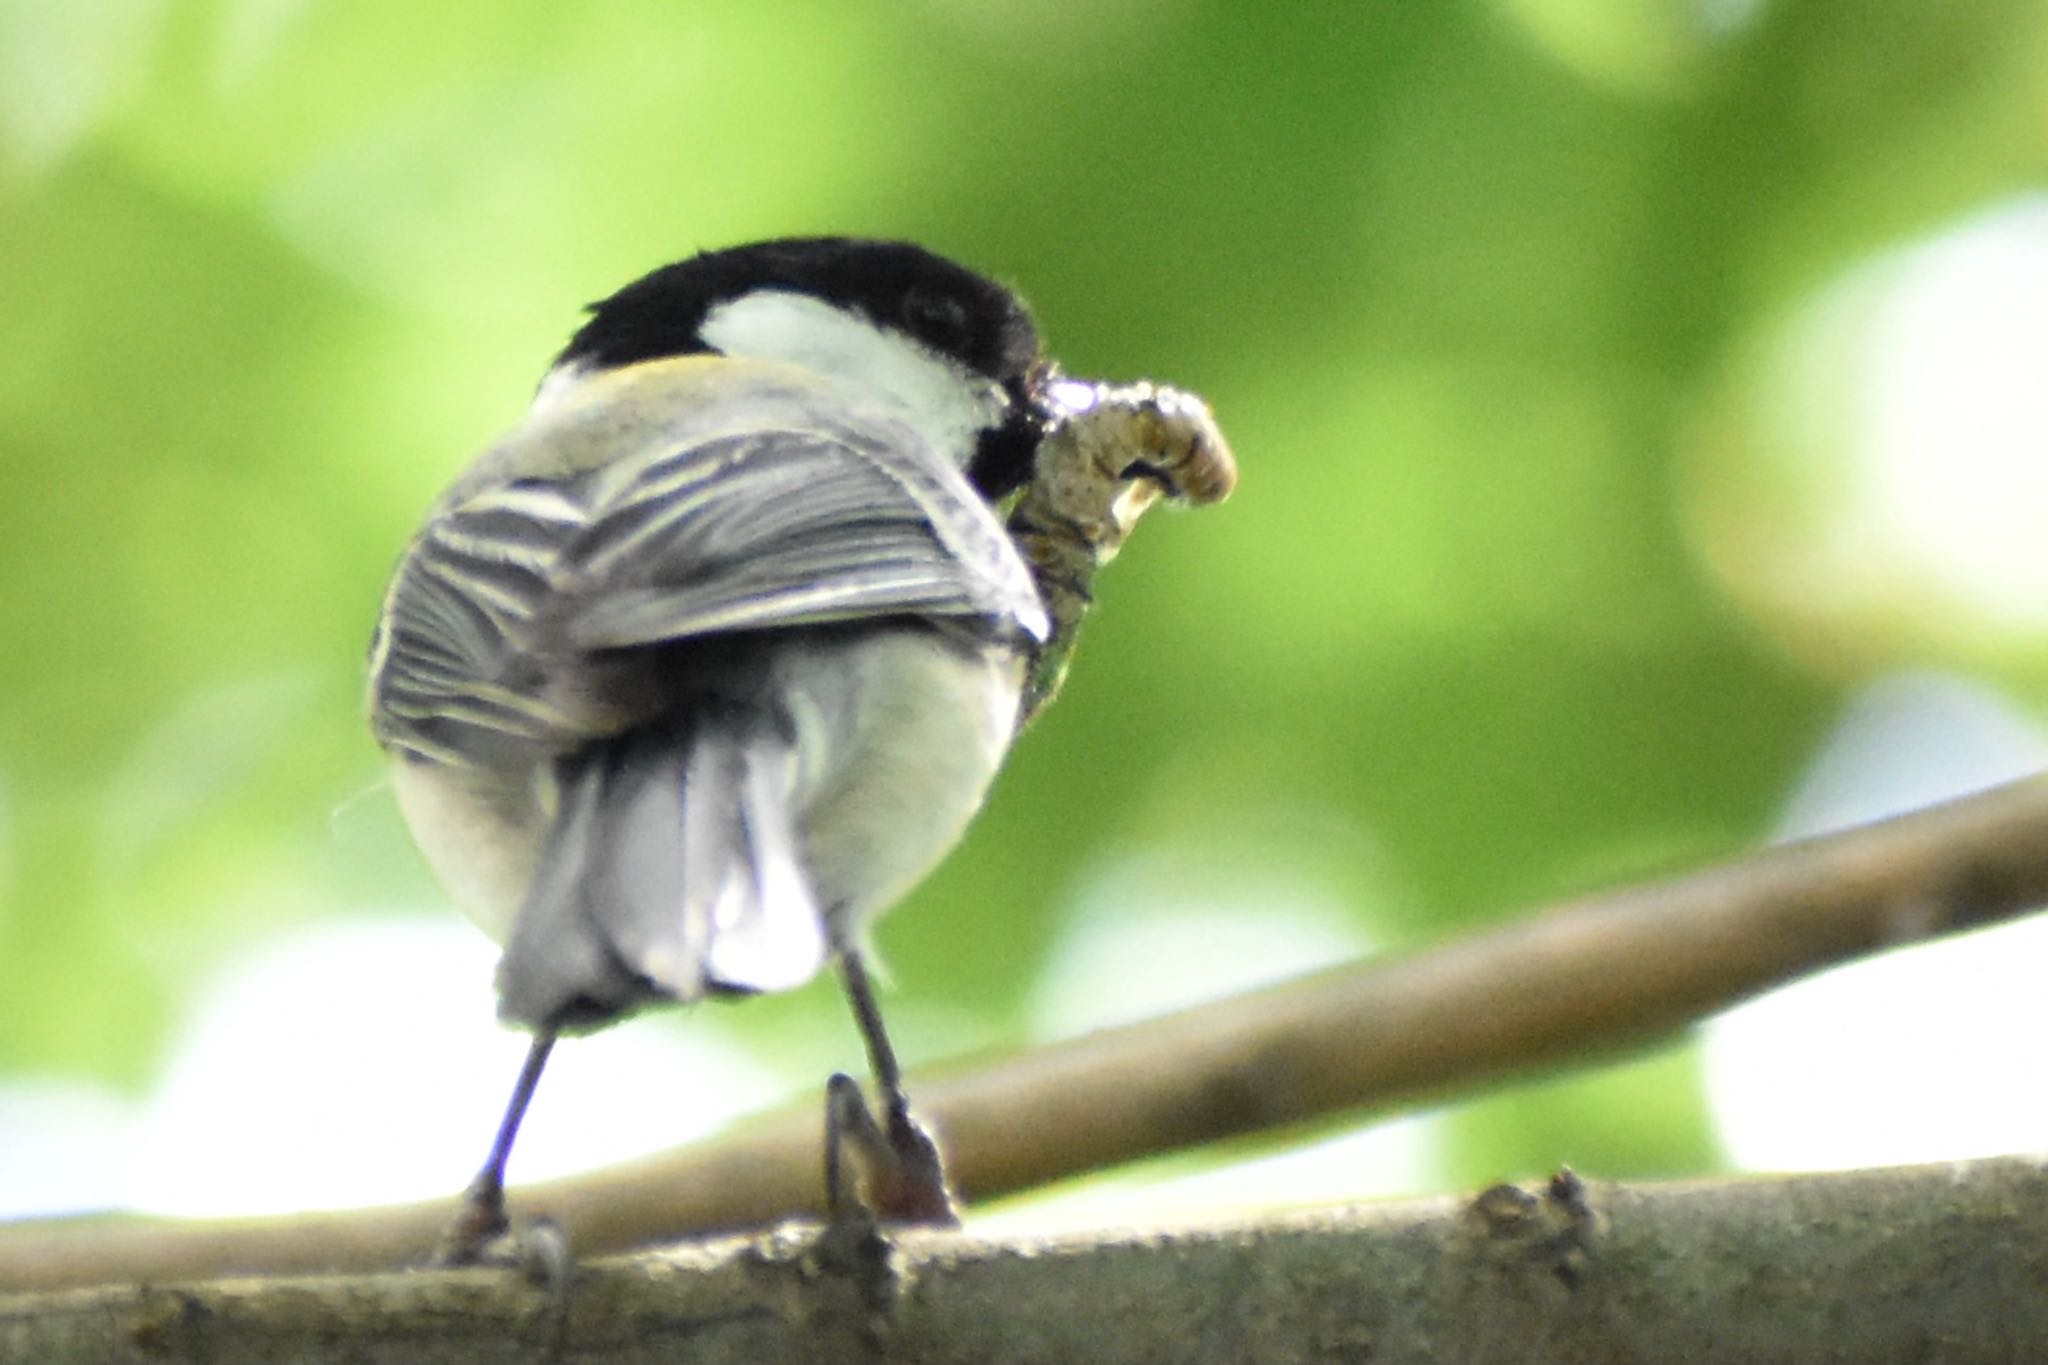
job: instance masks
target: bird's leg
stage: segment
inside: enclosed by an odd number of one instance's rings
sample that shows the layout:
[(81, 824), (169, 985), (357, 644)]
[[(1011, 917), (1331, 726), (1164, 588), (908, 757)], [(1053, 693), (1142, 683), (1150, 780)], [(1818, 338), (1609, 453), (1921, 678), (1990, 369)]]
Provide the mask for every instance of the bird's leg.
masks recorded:
[(827, 1088), (826, 1179), (828, 1204), (835, 1221), (852, 1213), (859, 1201), (846, 1182), (845, 1164), (851, 1159), (865, 1203), (882, 1220), (956, 1227), (960, 1220), (936, 1141), (912, 1114), (902, 1086), (901, 1072), (880, 1015), (865, 964), (857, 950), (844, 950), (838, 959), (844, 988), (868, 1050), (884, 1116), (878, 1122), (851, 1078), (835, 1074)]
[(441, 1265), (469, 1265), (500, 1258), (496, 1245), (512, 1228), (505, 1209), (505, 1171), (514, 1142), (556, 1038), (554, 1029), (542, 1029), (535, 1034), (487, 1157), (478, 1174), (462, 1195), (462, 1207), (444, 1232), (434, 1260)]

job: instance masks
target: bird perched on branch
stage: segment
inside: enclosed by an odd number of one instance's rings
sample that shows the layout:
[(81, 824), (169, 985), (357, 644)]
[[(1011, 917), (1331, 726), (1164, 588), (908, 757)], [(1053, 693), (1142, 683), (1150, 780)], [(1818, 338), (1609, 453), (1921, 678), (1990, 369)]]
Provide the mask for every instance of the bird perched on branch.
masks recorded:
[(512, 1142), (554, 1041), (650, 1004), (792, 989), (836, 962), (876, 1071), (885, 1116), (875, 1122), (850, 1081), (834, 1078), (833, 1131), (853, 1138), (871, 1199), (886, 1216), (944, 1222), (954, 1211), (935, 1144), (912, 1117), (866, 970), (866, 927), (948, 853), (981, 803), (1019, 724), (1033, 664), (1068, 651), (1076, 608), (1055, 619), (1001, 513), (1012, 502), (1042, 506), (1024, 545), (1075, 544), (1058, 600), (1074, 603), (1071, 562), (1106, 559), (1029, 495), (1046, 451), (1111, 463), (1109, 484), (1181, 491), (1168, 468), (1178, 459), (1227, 469), (1230, 457), (1200, 404), (1174, 415), (1166, 458), (1122, 444), (1159, 443), (1153, 407), (1059, 378), (1022, 303), (1000, 285), (913, 245), (848, 238), (803, 238), (711, 251), (653, 272), (597, 304), (550, 369), (524, 422), (477, 458), (433, 506), (394, 574), (372, 648), (368, 705), (402, 811), (431, 866), (463, 908), (505, 946), (498, 976), (502, 1016), (535, 1036), (512, 1099), (444, 1254), (472, 1260), (507, 1227), (502, 1186)]

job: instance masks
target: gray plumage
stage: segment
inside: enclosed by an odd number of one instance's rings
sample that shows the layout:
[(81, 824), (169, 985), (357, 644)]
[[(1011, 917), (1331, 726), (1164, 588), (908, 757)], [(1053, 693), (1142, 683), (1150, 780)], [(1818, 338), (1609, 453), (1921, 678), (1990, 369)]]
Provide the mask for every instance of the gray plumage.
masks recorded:
[(957, 466), (888, 408), (806, 369), (766, 362), (684, 356), (590, 376), (487, 453), (434, 507), (394, 577), (371, 665), (373, 730), (394, 756), (394, 787), (426, 855), (468, 911), (507, 944), (499, 981), (506, 1018), (545, 1028), (598, 1024), (646, 1001), (797, 985), (948, 850), (981, 800), (1014, 727), (1023, 653), (1048, 627), (1028, 572), (991, 511)]

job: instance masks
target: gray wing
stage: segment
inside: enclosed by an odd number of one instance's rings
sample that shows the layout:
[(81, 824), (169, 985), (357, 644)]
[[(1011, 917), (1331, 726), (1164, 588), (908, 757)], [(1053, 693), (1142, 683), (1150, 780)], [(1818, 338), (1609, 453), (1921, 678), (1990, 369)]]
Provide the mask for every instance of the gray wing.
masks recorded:
[(476, 490), (438, 511), (416, 538), (394, 579), (372, 661), (371, 712), (380, 739), (392, 747), (446, 762), (512, 766), (643, 722), (650, 705), (645, 654), (656, 647), (731, 634), (909, 614), (960, 620), (1002, 636), (1043, 638), (1048, 626), (1029, 573), (989, 508), (955, 468), (923, 453), (908, 429), (871, 420), (802, 428), (778, 425), (645, 440), (582, 471), (508, 479)]

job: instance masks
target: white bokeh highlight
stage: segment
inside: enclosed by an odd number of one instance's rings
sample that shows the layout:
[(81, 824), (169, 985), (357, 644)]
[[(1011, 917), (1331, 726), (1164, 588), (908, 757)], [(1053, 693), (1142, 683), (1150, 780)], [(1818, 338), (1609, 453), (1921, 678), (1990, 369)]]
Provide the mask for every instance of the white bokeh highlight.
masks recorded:
[(1881, 264), (1879, 294), (1866, 323), (1858, 384), (1852, 390), (1852, 439), (1858, 451), (1855, 497), (1899, 552), (1954, 596), (1997, 618), (2031, 626), (2048, 625), (2048, 360), (2048, 196), (2028, 198), (1964, 223)]
[(135, 1108), (106, 1086), (68, 1077), (16, 1077), (0, 1088), (0, 1220), (105, 1210), (126, 1206), (129, 1139), (134, 1126)]
[[(455, 1196), (481, 1161), (525, 1051), (526, 1038), (496, 1026), (492, 979), (496, 949), (467, 925), (440, 917), (385, 917), (325, 923), (253, 948), (197, 995), (199, 1010), (175, 1042), (153, 1093), (133, 1105), (94, 1087), (18, 1082), (0, 1091), (0, 1215), (116, 1207), (193, 1216), (277, 1213)], [(782, 1097), (784, 1087), (730, 1042), (714, 1017), (700, 1014), (681, 1029), (639, 1020), (557, 1047), (513, 1157), (514, 1181), (542, 1179), (608, 1164), (688, 1140)]]
[[(1714, 1018), (1704, 1027), (1703, 1064), (1715, 1123), (1730, 1161), (1748, 1170), (1845, 1169), (2048, 1149), (2048, 1089), (2038, 1084), (2042, 1037), (2048, 1037), (2048, 996), (2039, 985), (2048, 967), (2048, 917), (2036, 917), (1854, 963), (1787, 986)], [(2030, 719), (1988, 688), (1948, 675), (1910, 672), (1880, 680), (1856, 696), (1789, 801), (1781, 833), (1792, 839), (1862, 824), (2025, 776), (2048, 765), (2048, 743)]]

